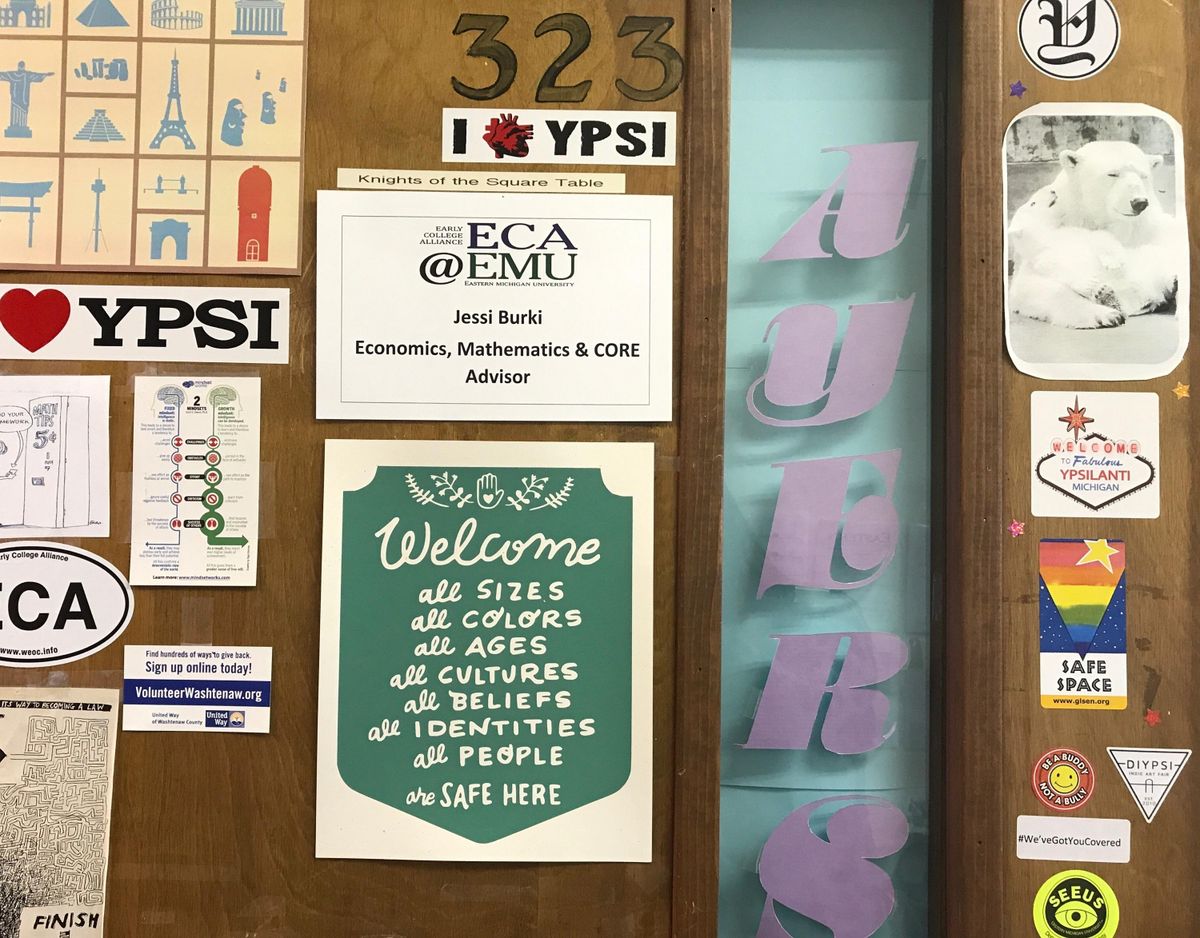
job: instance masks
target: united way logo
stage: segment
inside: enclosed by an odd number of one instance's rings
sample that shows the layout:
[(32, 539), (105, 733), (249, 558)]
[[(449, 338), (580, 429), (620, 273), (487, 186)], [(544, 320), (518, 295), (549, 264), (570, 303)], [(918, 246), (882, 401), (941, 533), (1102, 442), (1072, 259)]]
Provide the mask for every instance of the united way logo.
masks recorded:
[(1039, 71), (1051, 77), (1068, 80), (1085, 79), (1101, 71), (1115, 56), (1120, 40), (1120, 24), (1117, 12), (1110, 0), (1027, 0), (1019, 17), (1019, 37), (1024, 54)]

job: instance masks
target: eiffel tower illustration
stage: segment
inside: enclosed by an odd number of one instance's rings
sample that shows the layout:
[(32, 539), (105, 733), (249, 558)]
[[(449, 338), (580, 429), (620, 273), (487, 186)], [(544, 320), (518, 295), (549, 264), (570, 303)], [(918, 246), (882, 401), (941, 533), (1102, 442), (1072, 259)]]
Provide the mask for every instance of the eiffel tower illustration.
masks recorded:
[[(197, 148), (189, 133), (183, 116), (179, 83), (179, 64), (176, 51), (172, 60), (172, 72), (164, 116), (159, 130), (148, 148), (154, 150), (160, 149), (164, 140), (169, 137), (177, 137), (182, 140), (185, 149), (192, 150)], [(171, 117), (173, 106), (175, 116)]]

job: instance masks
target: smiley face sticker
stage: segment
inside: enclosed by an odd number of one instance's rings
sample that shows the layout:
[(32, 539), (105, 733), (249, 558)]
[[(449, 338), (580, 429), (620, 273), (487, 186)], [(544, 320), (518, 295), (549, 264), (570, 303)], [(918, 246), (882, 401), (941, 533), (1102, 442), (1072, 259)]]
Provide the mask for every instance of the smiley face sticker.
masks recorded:
[(1094, 773), (1090, 762), (1077, 751), (1066, 748), (1055, 748), (1046, 753), (1035, 763), (1032, 779), (1032, 787), (1039, 800), (1047, 807), (1060, 812), (1074, 811), (1082, 807), (1092, 796), (1094, 789)]
[(1084, 870), (1069, 870), (1056, 874), (1044, 883), (1034, 901), (1033, 914), (1037, 935), (1043, 938), (1114, 938), (1119, 924), (1119, 904), (1111, 887), (1099, 876)]

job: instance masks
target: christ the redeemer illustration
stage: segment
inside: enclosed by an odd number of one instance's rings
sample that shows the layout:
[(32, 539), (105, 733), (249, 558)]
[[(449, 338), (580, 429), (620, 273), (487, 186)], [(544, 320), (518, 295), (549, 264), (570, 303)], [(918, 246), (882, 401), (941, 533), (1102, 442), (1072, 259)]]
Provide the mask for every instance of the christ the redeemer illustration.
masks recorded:
[(11, 103), (10, 125), (6, 128), (4, 135), (9, 138), (28, 138), (32, 136), (32, 132), (27, 124), (30, 104), (30, 89), (32, 84), (39, 83), (52, 76), (53, 72), (36, 72), (28, 70), (24, 61), (19, 61), (16, 70), (0, 71), (0, 80), (9, 84)]

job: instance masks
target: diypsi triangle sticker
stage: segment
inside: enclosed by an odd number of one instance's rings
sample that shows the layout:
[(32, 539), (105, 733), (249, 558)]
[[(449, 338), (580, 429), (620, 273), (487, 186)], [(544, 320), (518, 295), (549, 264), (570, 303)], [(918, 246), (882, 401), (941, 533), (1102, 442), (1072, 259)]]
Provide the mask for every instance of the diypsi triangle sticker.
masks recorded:
[(1102, 539), (1043, 539), (1039, 546), (1039, 598), (1041, 681), (1041, 703), (1045, 709), (1125, 709), (1127, 704), (1125, 542)]
[(1182, 750), (1108, 747), (1108, 752), (1126, 787), (1136, 803), (1147, 823), (1151, 823), (1162, 806), (1192, 754), (1192, 750)]

